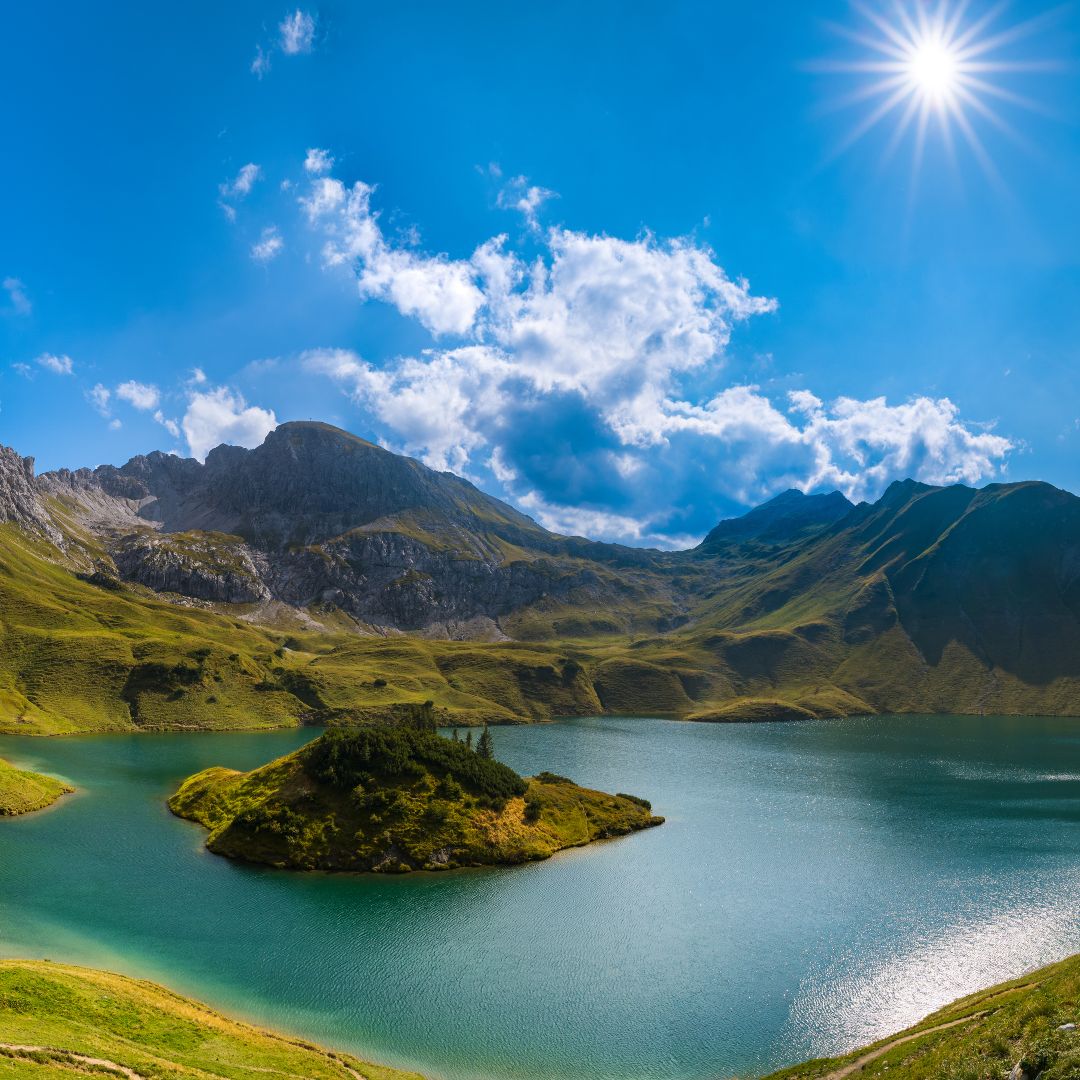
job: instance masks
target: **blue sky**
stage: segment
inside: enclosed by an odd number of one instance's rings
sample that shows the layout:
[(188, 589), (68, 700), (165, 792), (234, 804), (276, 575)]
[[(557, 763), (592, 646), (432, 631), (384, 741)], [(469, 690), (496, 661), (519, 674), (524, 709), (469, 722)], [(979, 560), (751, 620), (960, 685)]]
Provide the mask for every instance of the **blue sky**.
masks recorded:
[[(1078, 8), (1016, 1), (978, 30), (991, 5), (972, 0), (958, 25), (988, 45), (980, 102), (965, 109), (978, 150), (953, 119), (951, 154), (934, 108), (917, 168), (915, 123), (896, 136), (908, 97), (852, 145), (843, 145), (885, 96), (866, 89), (881, 73), (837, 69), (877, 57), (868, 39), (884, 35), (864, 13), (841, 1), (713, 3), (197, 5), (15, 5), (0, 45), (6, 167), (0, 174), (0, 438), (47, 468), (115, 463), (155, 448), (200, 456), (219, 440), (255, 445), (275, 422), (320, 418), (467, 476), (557, 529), (642, 543), (679, 544), (697, 538), (717, 520), (793, 485), (873, 499), (890, 480), (910, 474), (932, 482), (1041, 478), (1078, 491), (1080, 316)], [(892, 1), (869, 9), (900, 25)]]

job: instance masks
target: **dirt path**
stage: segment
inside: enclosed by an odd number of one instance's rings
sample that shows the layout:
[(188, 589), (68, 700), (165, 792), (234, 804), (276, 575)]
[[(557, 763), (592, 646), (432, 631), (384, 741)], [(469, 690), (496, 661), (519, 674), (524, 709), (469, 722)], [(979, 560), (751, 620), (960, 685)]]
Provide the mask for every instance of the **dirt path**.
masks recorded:
[(987, 1015), (985, 1011), (976, 1013), (895, 1039), (871, 1051), (847, 1065), (824, 1076), (821, 1080), (843, 1080), (864, 1068), (896, 1047), (926, 1036), (977, 1020)]
[[(59, 1048), (7, 1043), (0, 1043), (0, 1050), (8, 1052), (18, 1056), (28, 1056), (34, 1054), (51, 1054), (60, 1055), (69, 1059), (76, 1064), (94, 1068), (104, 1068), (112, 1070), (124, 1076), (129, 1080), (146, 1080), (141, 1075), (129, 1068), (108, 1060), (71, 1052)], [(66, 1061), (56, 1061), (55, 1064), (63, 1066)]]

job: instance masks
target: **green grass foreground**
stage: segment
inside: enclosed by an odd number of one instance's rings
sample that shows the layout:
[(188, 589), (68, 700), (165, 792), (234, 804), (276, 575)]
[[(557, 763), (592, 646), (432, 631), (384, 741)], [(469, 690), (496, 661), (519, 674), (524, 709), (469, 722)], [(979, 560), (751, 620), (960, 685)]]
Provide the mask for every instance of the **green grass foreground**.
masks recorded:
[(248, 1080), (255, 1075), (299, 1077), (313, 1080), (421, 1080), (417, 1075), (372, 1064), (227, 1019), (207, 1007), (153, 984), (105, 972), (38, 961), (0, 960), (0, 1078), (14, 1080), (66, 1080), (81, 1075), (124, 1077), (128, 1080), (222, 1077)]
[(1080, 1029), (1066, 1027), (1080, 1022), (1080, 955), (959, 1000), (928, 1017), (910, 1029), (839, 1058), (814, 1060), (773, 1074), (765, 1080), (843, 1080), (846, 1076), (886, 1077), (890, 1080), (1004, 1080), (1012, 1075), (1013, 1080), (1077, 1080), (1080, 1076)]
[(31, 772), (19, 770), (0, 759), (0, 817), (20, 815), (44, 809), (64, 795), (73, 791), (71, 787), (54, 778)]
[[(0, 960), (0, 1077), (15, 1080), (69, 1080), (74, 1075), (120, 1076), (129, 1079), (219, 1077), (241, 1080), (263, 1073), (321, 1080), (419, 1080), (417, 1074), (407, 1074), (237, 1022), (154, 984), (105, 972), (38, 961)], [(897, 1080), (1002, 1080), (1010, 1075), (1042, 1080), (1075, 1080), (1080, 1074), (1080, 1034), (1062, 1027), (1076, 1022), (1080, 1003), (1080, 955), (1014, 980), (961, 999), (905, 1031), (840, 1058), (815, 1060), (773, 1074), (765, 1080), (839, 1080), (851, 1076)]]
[(547, 858), (557, 851), (661, 824), (647, 802), (631, 795), (605, 795), (546, 772), (526, 781), (502, 763), (482, 757), (466, 745), (427, 731), (363, 727), (329, 732), (311, 744), (248, 774), (214, 767), (189, 778), (169, 801), (171, 811), (209, 828), (208, 848), (221, 855), (283, 867), (340, 871), (406, 872), (491, 864), (513, 864)]

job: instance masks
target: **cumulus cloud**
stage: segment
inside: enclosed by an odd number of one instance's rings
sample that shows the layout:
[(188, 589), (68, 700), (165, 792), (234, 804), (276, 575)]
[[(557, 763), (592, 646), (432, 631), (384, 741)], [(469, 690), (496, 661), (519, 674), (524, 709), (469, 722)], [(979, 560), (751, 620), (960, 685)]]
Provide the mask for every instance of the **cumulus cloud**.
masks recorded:
[(227, 387), (218, 387), (204, 391), (195, 390), (190, 393), (187, 408), (180, 425), (187, 441), (190, 452), (196, 459), (203, 460), (211, 449), (223, 443), (227, 443), (252, 448), (260, 444), (268, 433), (278, 425), (274, 411), (248, 405), (240, 393)]
[(310, 221), (324, 228), (327, 238), (322, 252), (327, 265), (349, 264), (357, 270), (360, 295), (392, 302), (402, 313), (416, 318), (435, 335), (468, 333), (485, 298), (477, 279), (478, 268), (470, 261), (453, 260), (444, 255), (424, 256), (386, 241), (370, 203), (373, 187), (358, 181), (349, 189), (339, 180), (323, 176), (312, 184), (308, 195), (299, 200)]
[(311, 175), (321, 175), (330, 171), (334, 164), (334, 159), (327, 150), (316, 148), (309, 148), (306, 154), (304, 165), (305, 170)]
[(534, 232), (539, 230), (538, 213), (543, 204), (549, 200), (558, 197), (555, 192), (537, 185), (530, 184), (527, 178), (519, 175), (511, 180), (497, 193), (497, 204), (500, 208), (517, 210), (522, 214), (529, 229)]
[(8, 311), (19, 316), (29, 316), (32, 311), (32, 305), (24, 284), (20, 279), (13, 277), (7, 277), (2, 281), (3, 289), (7, 292), (9, 302)]
[(42, 353), (34, 360), (38, 365), (46, 370), (58, 375), (69, 376), (73, 374), (74, 367), (72, 359), (68, 356), (48, 353)]
[(100, 383), (98, 383), (86, 393), (86, 398), (95, 409), (103, 416), (108, 417), (110, 414), (110, 406), (111, 392), (107, 387)]
[(930, 484), (976, 483), (995, 472), (999, 463), (1015, 445), (1007, 438), (989, 431), (974, 430), (960, 419), (958, 407), (948, 398), (933, 399), (921, 396), (890, 407), (883, 396), (866, 401), (841, 396), (828, 407), (806, 390), (790, 394), (792, 411), (803, 415), (805, 438), (815, 450), (815, 470), (805, 479), (806, 488), (835, 487), (855, 498), (871, 497), (893, 478), (912, 476)]
[(268, 262), (274, 259), (283, 250), (284, 242), (276, 227), (272, 226), (263, 229), (258, 242), (251, 247), (251, 258), (258, 262)]
[(148, 411), (156, 408), (160, 401), (160, 390), (152, 384), (146, 384), (133, 380), (129, 380), (117, 386), (115, 392), (117, 398), (127, 402), (135, 408), (142, 411)]
[(313, 48), (315, 31), (315, 20), (310, 14), (298, 8), (286, 17), (279, 25), (279, 42), (282, 52), (288, 55), (294, 55), (311, 52)]
[(902, 402), (844, 397), (825, 403), (805, 389), (778, 400), (755, 384), (717, 387), (734, 327), (775, 310), (775, 300), (755, 294), (745, 280), (728, 276), (709, 248), (689, 238), (661, 239), (647, 232), (629, 240), (553, 227), (538, 237), (541, 254), (528, 263), (510, 249), (506, 236), (489, 239), (465, 258), (419, 252), (388, 239), (371, 204), (373, 187), (320, 175), (300, 201), (311, 224), (322, 233), (324, 264), (353, 271), (361, 298), (385, 301), (432, 333), (431, 348), (378, 366), (345, 349), (312, 349), (300, 358), (304, 369), (331, 377), (406, 450), (434, 466), (482, 478), (485, 469), (517, 503), (552, 528), (641, 542), (675, 542), (704, 533), (718, 518), (788, 488), (838, 488), (853, 498), (875, 497), (889, 480), (910, 475), (931, 483), (974, 482), (995, 474), (1013, 446), (1007, 438), (965, 422), (951, 399), (917, 396)]

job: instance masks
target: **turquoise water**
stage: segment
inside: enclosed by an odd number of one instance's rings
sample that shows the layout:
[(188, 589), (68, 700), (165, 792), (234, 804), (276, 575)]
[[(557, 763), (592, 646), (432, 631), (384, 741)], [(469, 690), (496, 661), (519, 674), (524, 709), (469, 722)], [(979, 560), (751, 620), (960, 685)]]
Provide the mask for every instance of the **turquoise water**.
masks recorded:
[(308, 876), (238, 865), (206, 853), (201, 828), (169, 816), (163, 801), (182, 777), (213, 763), (248, 769), (303, 744), (314, 732), (120, 736), (49, 740), (0, 738), (0, 756), (68, 778), (80, 791), (48, 812), (0, 822), (0, 954), (50, 957), (148, 976), (253, 1020), (450, 1080), (704, 1078), (750, 1074), (873, 1039), (966, 992), (1080, 949), (1080, 721), (938, 717), (841, 721), (792, 725), (706, 726), (646, 719), (584, 719), (494, 732), (498, 756), (525, 773), (547, 768), (600, 788), (643, 794), (669, 821), (660, 829), (564, 854), (534, 866), (399, 878)]

